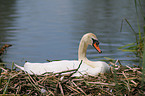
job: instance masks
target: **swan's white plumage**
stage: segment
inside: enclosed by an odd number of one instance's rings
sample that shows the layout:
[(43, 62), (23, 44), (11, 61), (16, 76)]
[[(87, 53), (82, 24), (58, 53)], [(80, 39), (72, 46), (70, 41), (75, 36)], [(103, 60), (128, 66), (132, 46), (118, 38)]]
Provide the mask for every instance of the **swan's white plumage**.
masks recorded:
[(92, 42), (92, 38), (98, 40), (96, 36), (95, 35), (91, 33), (86, 33), (88, 34), (85, 34), (82, 38), (80, 42), (78, 53), (78, 60), (68, 60), (56, 61), (45, 63), (34, 63), (26, 62), (23, 67), (20, 66), (15, 64), (16, 66), (17, 67), (29, 73), (30, 74), (35, 74), (40, 75), (47, 72), (51, 72), (55, 73), (59, 72), (64, 71), (75, 69), (77, 69), (79, 65), (81, 60), (83, 60), (83, 62), (80, 67), (77, 73), (74, 74), (74, 76), (81, 76), (81, 74), (97, 75), (99, 73), (104, 73), (109, 71), (110, 69), (109, 65), (105, 62), (99, 61), (92, 61), (88, 60), (86, 56), (86, 52), (88, 45), (92, 45), (93, 41)]
[[(60, 61), (55, 61), (47, 63), (34, 63), (26, 62), (24, 66), (24, 70), (30, 74), (36, 73), (34, 74), (40, 75), (46, 72), (50, 72), (57, 73), (63, 71), (71, 70), (73, 69), (77, 69), (80, 63), (79, 61), (75, 60), (64, 60)], [(84, 74), (97, 75), (99, 73), (104, 73), (109, 70), (108, 67), (105, 62), (99, 61), (96, 62), (98, 63), (95, 68), (92, 67), (84, 63), (81, 64), (81, 66), (78, 71), (74, 76), (81, 76), (79, 75)], [(104, 69), (104, 67), (105, 66), (106, 66), (104, 71), (103, 67)], [(97, 67), (98, 66), (100, 67)]]

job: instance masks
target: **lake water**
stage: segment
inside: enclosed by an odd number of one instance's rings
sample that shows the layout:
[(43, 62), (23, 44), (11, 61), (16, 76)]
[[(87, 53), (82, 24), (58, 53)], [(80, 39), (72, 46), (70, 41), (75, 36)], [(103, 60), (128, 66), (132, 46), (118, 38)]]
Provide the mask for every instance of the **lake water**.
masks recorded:
[[(129, 52), (123, 52), (120, 50), (118, 50), (118, 47), (134, 42), (135, 42), (135, 37), (129, 26), (124, 21), (123, 29), (120, 33), (121, 22), (123, 18), (127, 18), (127, 19), (131, 24), (136, 31), (138, 31), (137, 24), (135, 7), (134, 0), (42, 0), (44, 1), (38, 0), (1, 0), (0, 3), (0, 45), (7, 44), (12, 44), (13, 46), (7, 49), (7, 52), (1, 57), (2, 61), (7, 63), (7, 66), (11, 66), (11, 63), (14, 62), (20, 65), (23, 65), (25, 61), (36, 62), (46, 62), (46, 60), (60, 60), (65, 59), (72, 60), (77, 59), (78, 49), (79, 42), (81, 38), (85, 33), (90, 32), (96, 34), (100, 42), (100, 47), (103, 52), (102, 54), (98, 54), (98, 53), (93, 47), (89, 46), (87, 52), (87, 57), (91, 60), (105, 60), (104, 56), (105, 57), (121, 60), (122, 64), (138, 64), (134, 61), (138, 60), (133, 53)], [(144, 23), (140, 19), (140, 24)], [(131, 60), (130, 62), (127, 60)]]

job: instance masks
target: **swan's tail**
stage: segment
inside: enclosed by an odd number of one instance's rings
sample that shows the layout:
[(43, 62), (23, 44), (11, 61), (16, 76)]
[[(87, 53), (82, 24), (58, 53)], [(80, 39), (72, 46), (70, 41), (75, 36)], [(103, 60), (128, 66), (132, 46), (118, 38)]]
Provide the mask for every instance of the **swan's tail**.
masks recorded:
[(22, 67), (16, 64), (14, 64), (16, 67), (24, 71), (24, 67)]

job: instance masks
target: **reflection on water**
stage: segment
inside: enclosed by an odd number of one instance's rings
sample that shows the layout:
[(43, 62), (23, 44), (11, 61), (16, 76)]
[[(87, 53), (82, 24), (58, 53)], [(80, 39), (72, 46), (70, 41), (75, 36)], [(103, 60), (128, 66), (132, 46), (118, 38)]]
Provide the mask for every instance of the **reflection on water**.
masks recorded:
[(136, 60), (134, 54), (129, 52), (123, 52), (117, 49), (119, 47), (129, 43), (135, 42), (135, 38), (127, 24), (124, 25), (123, 30), (125, 32), (119, 32), (121, 21), (125, 16), (130, 22), (136, 31), (137, 29), (136, 17), (135, 12), (134, 1), (128, 0), (95, 0), (96, 1), (88, 0), (71, 0), (73, 1), (65, 0), (61, 1), (57, 0), (49, 0), (45, 1), (35, 0), (21, 0), (13, 1), (9, 2), (5, 0), (5, 4), (1, 4), (5, 10), (0, 10), (0, 12), (4, 15), (0, 15), (0, 24), (3, 26), (0, 26), (0, 40), (1, 44), (8, 43), (14, 45), (10, 48), (9, 48), (6, 54), (0, 58), (5, 62), (11, 62), (13, 61), (19, 64), (23, 65), (24, 61), (39, 62), (45, 62), (47, 58), (50, 60), (73, 59), (77, 59), (77, 52), (80, 39), (82, 35), (88, 32), (92, 32), (96, 34), (101, 43), (100, 42), (100, 46), (103, 52), (102, 54), (98, 54), (90, 45), (88, 48), (87, 53), (87, 57), (92, 60), (102, 60), (106, 57), (108, 57), (121, 60), (125, 63), (126, 60)]
[(15, 27), (13, 23), (15, 22), (13, 22), (15, 17), (14, 17), (11, 15), (15, 13), (15, 6), (14, 8), (15, 4), (15, 0), (7, 0), (9, 1), (4, 0), (0, 0), (0, 42), (2, 43), (11, 41), (11, 39), (10, 38), (14, 36), (14, 31)]
[[(17, 1), (13, 0), (0, 0), (0, 47), (6, 43), (8, 44), (12, 41), (14, 40), (10, 39), (15, 36), (15, 27), (13, 23), (15, 17), (11, 15), (15, 14), (15, 2)], [(0, 62), (3, 62), (1, 58), (3, 58), (1, 55), (0, 60)]]

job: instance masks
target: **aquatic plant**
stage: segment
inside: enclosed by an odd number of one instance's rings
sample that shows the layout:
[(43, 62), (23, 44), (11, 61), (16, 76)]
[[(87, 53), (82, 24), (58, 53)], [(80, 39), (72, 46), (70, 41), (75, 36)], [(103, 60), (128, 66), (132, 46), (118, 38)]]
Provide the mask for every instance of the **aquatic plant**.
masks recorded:
[(135, 36), (136, 42), (131, 43), (123, 46), (119, 47), (120, 50), (125, 51), (134, 52), (136, 55), (137, 56), (141, 58), (142, 60), (143, 56), (143, 51), (144, 39), (144, 35), (143, 37), (141, 33), (145, 33), (145, 25), (143, 25), (144, 32), (141, 32), (141, 25), (139, 23), (139, 17), (138, 12), (139, 14), (138, 10), (140, 10), (142, 18), (143, 18), (143, 19), (145, 23), (145, 16), (143, 14), (141, 2), (140, 0), (134, 0), (136, 12), (137, 17), (136, 20), (137, 18), (138, 32), (136, 32), (130, 23), (126, 18), (122, 19), (120, 31), (122, 31), (123, 23), (124, 21), (128, 24)]
[[(141, 13), (141, 15), (145, 23), (145, 17), (143, 13), (141, 2), (140, 0), (134, 0), (136, 12), (137, 18), (138, 32), (138, 38), (135, 31), (129, 22), (126, 18), (122, 20), (121, 29), (122, 30), (123, 21), (125, 20), (132, 30), (136, 37), (136, 42), (129, 44), (123, 46), (118, 49), (121, 49), (123, 51), (128, 51), (137, 53), (135, 54), (140, 57), (140, 66), (142, 67), (141, 72), (142, 70), (142, 77), (141, 84), (141, 86), (142, 84), (141, 89), (143, 89), (144, 83), (145, 82), (144, 79), (145, 75), (144, 77), (145, 72), (145, 26), (143, 23), (143, 30), (144, 32), (141, 32), (141, 27), (139, 23), (139, 22), (138, 7)], [(141, 33), (143, 33), (144, 36), (141, 35)], [(127, 47), (129, 48), (126, 48)], [(126, 49), (123, 49), (124, 48)]]

